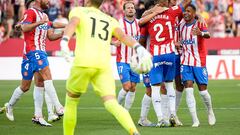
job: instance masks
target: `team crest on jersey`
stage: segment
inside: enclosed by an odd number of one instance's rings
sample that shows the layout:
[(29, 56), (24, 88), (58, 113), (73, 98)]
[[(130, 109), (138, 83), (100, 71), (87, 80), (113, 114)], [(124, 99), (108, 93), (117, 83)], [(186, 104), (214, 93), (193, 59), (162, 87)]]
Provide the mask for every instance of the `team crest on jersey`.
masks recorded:
[(204, 67), (202, 71), (204, 76), (207, 76), (207, 72), (206, 68), (205, 69)]
[(42, 60), (38, 60), (38, 65), (42, 65), (43, 63), (43, 61)]
[(23, 74), (24, 76), (28, 76), (28, 72), (25, 71)]

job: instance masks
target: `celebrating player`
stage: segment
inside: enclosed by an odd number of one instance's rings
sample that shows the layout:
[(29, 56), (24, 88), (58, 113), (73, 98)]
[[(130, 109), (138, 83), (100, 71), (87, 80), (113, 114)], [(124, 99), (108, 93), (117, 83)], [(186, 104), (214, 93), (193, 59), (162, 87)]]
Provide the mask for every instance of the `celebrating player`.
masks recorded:
[[(169, 99), (170, 111), (171, 116), (170, 117), (170, 122), (171, 126), (176, 126), (175, 115), (176, 117), (175, 104), (175, 92), (173, 87), (173, 83), (175, 66), (175, 55), (174, 53), (175, 49), (173, 33), (173, 27), (175, 23), (176, 16), (181, 16), (183, 10), (189, 3), (190, 5), (191, 0), (185, 0), (178, 6), (172, 7), (165, 11), (161, 13), (157, 12), (153, 12), (143, 18), (143, 19), (150, 18), (150, 21), (146, 24), (148, 32), (150, 36), (150, 52), (153, 56), (153, 67), (149, 74), (150, 75), (150, 79), (152, 90), (152, 98), (155, 111), (156, 111), (159, 123), (156, 125), (160, 127), (166, 126), (166, 123), (162, 116), (161, 103), (161, 98), (159, 92), (160, 84), (164, 82), (167, 90), (167, 94)], [(168, 7), (168, 0), (157, 0), (158, 4), (162, 7)]]
[[(5, 104), (6, 110), (6, 115), (9, 120), (14, 121), (13, 111), (13, 107), (21, 96), (24, 93), (28, 91), (30, 87), (33, 75), (37, 72), (36, 76), (42, 77), (43, 79), (44, 87), (56, 109), (59, 113), (63, 114), (64, 110), (58, 99), (55, 89), (53, 85), (52, 79), (46, 52), (45, 53), (46, 41), (46, 36), (50, 40), (55, 40), (61, 38), (63, 34), (54, 34), (52, 27), (52, 22), (49, 22), (46, 14), (42, 10), (48, 9), (48, 0), (35, 0), (34, 7), (25, 11), (24, 17), (20, 26), (22, 31), (24, 32), (24, 52), (22, 66), (22, 76), (23, 78), (20, 86), (16, 88), (9, 102)], [(38, 98), (37, 100), (35, 99), (35, 116), (33, 120), (37, 123), (44, 126), (52, 126), (46, 122), (43, 118), (42, 113), (42, 101), (44, 100), (39, 99), (41, 97), (43, 90), (37, 90), (38, 94), (36, 94), (35, 98)]]
[(188, 107), (192, 117), (193, 123), (192, 127), (198, 127), (200, 123), (197, 116), (196, 109), (196, 102), (193, 94), (193, 82), (196, 81), (201, 96), (207, 108), (208, 112), (208, 121), (210, 125), (214, 125), (216, 121), (215, 114), (214, 116), (212, 105), (211, 97), (207, 89), (208, 79), (208, 75), (206, 67), (206, 48), (204, 44), (204, 39), (206, 38), (210, 38), (210, 35), (208, 31), (206, 26), (200, 25), (200, 22), (195, 19), (196, 13), (196, 9), (194, 5), (189, 5), (183, 15), (184, 15), (184, 20), (180, 25), (180, 34), (183, 51), (181, 55), (181, 65), (182, 63), (181, 69), (182, 83), (183, 81), (186, 91), (186, 99)]
[[(118, 103), (121, 105), (125, 97), (125, 103), (124, 107), (128, 110), (130, 109), (134, 101), (135, 96), (136, 86), (140, 81), (140, 79), (139, 74), (136, 73), (131, 70), (130, 65), (130, 60), (132, 56), (135, 52), (132, 48), (125, 45), (126, 44), (121, 43), (117, 48), (117, 57), (116, 57), (118, 72), (120, 79), (122, 83), (122, 88), (119, 92), (118, 97)], [(120, 19), (119, 23), (122, 29), (127, 35), (131, 36), (138, 41), (140, 33), (140, 29), (138, 25), (138, 21), (135, 17), (136, 10), (135, 9), (134, 2), (132, 1), (128, 1), (124, 3), (123, 7), (124, 13), (124, 17)]]
[[(35, 109), (35, 114), (34, 116), (36, 116), (39, 109), (43, 109), (42, 108), (38, 108), (43, 105), (43, 92), (44, 90), (45, 99), (47, 107), (48, 115), (48, 120), (49, 122), (53, 122), (59, 120), (63, 114), (62, 112), (55, 112), (55, 107), (52, 102), (49, 96), (45, 90), (44, 89), (44, 85), (43, 81), (44, 81), (40, 74), (37, 72), (35, 72), (34, 75), (34, 84), (35, 82), (33, 94)], [(26, 8), (28, 9), (34, 7), (35, 0), (28, 0), (26, 3)], [(64, 28), (65, 26), (65, 24), (59, 23), (54, 22), (53, 24), (53, 28)], [(15, 25), (15, 29), (19, 31), (22, 31), (21, 28), (23, 17), (19, 23)], [(36, 119), (37, 118), (33, 117), (32, 121), (35, 123), (40, 124)], [(37, 105), (39, 103), (42, 105)]]
[(81, 95), (86, 92), (89, 82), (92, 83), (94, 89), (98, 95), (102, 98), (105, 107), (110, 113), (114, 115), (119, 122), (126, 130), (131, 135), (137, 135), (139, 134), (136, 128), (128, 111), (118, 104), (115, 95), (115, 85), (110, 62), (111, 58), (110, 47), (110, 43), (112, 36), (114, 36), (126, 45), (130, 46), (134, 48), (138, 56), (141, 68), (145, 71), (149, 71), (152, 67), (151, 56), (147, 50), (146, 50), (134, 40), (129, 36), (124, 33), (116, 20), (100, 11), (98, 8), (104, 0), (85, 0), (84, 3), (85, 7), (77, 7), (71, 10), (69, 17), (70, 21), (65, 30), (64, 35), (60, 43), (61, 50), (65, 52), (64, 55), (65, 57), (69, 57), (69, 53), (68, 42), (70, 38), (76, 31), (76, 40), (75, 57), (73, 63), (69, 79), (68, 77), (66, 88), (67, 88), (64, 119), (63, 123), (64, 131), (64, 135), (73, 135), (76, 124), (77, 118), (77, 106)]

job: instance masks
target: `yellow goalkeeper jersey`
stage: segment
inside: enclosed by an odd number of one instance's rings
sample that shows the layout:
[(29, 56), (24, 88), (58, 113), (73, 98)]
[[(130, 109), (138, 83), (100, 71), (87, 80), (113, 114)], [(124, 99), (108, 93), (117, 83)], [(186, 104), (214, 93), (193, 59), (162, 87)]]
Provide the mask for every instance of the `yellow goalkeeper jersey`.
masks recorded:
[(81, 20), (77, 27), (75, 32), (76, 34), (76, 39), (75, 58), (73, 64), (73, 66), (89, 67), (98, 68), (102, 68), (109, 67), (111, 59), (110, 44), (114, 29), (118, 27), (120, 27), (118, 21), (102, 12), (98, 9), (93, 7), (77, 7), (73, 9), (72, 9), (69, 15), (69, 20), (73, 17), (77, 17)]

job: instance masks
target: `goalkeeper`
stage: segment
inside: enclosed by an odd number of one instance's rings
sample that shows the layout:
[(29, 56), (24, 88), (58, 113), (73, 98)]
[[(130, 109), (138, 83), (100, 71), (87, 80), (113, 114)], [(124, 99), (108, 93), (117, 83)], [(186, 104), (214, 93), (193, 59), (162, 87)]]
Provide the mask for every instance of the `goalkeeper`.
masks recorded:
[(129, 113), (121, 106), (118, 103), (115, 96), (115, 84), (112, 71), (111, 63), (110, 42), (113, 36), (125, 44), (135, 49), (139, 58), (139, 63), (141, 70), (146, 72), (150, 70), (152, 66), (151, 55), (141, 46), (133, 39), (125, 34), (121, 29), (117, 21), (109, 16), (100, 11), (98, 8), (101, 4), (103, 0), (85, 0), (84, 5), (87, 7), (77, 7), (71, 10), (69, 17), (70, 21), (65, 30), (64, 35), (60, 43), (61, 48), (66, 59), (69, 60), (69, 53), (68, 42), (70, 38), (76, 31), (76, 41), (75, 56), (71, 70), (70, 75), (67, 81), (66, 88), (67, 90), (65, 106), (65, 111), (63, 123), (64, 131), (64, 135), (73, 135), (77, 120), (77, 106), (81, 95), (86, 92), (88, 84), (91, 83), (93, 86), (94, 90), (102, 99), (104, 103), (105, 108), (110, 112), (127, 131), (131, 135), (139, 135), (139, 134), (135, 126)]

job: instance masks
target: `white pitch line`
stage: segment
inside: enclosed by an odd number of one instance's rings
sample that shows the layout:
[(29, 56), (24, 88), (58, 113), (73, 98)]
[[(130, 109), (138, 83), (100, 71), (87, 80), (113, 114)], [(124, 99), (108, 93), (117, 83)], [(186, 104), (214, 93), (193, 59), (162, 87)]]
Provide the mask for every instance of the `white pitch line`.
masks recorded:
[[(78, 107), (78, 110), (105, 110), (105, 108), (103, 107)], [(240, 110), (240, 108), (236, 107), (237, 108), (231, 108), (233, 107), (229, 108), (225, 107), (221, 107), (219, 108), (212, 108), (215, 110)], [(29, 109), (34, 109), (34, 107), (13, 107), (16, 109), (26, 109), (31, 110)], [(130, 109), (135, 110), (139, 110), (142, 108), (138, 107), (133, 107)], [(181, 110), (188, 110), (188, 108), (178, 108)], [(199, 110), (204, 110), (207, 108), (196, 108)]]

